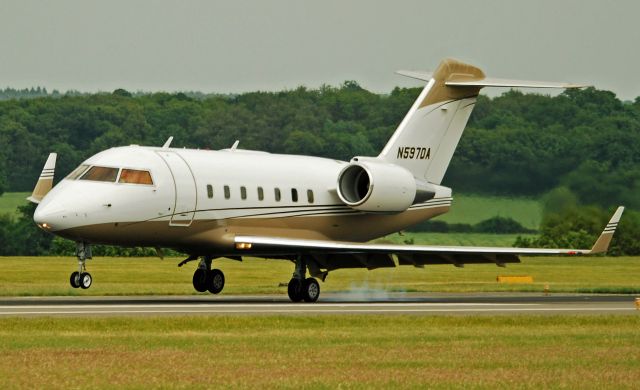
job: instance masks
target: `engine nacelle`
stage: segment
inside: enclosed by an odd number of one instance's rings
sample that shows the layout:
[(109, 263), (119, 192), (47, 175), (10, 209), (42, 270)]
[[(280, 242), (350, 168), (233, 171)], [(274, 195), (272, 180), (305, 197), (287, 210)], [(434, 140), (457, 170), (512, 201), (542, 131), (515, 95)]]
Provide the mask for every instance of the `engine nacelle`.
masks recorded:
[(407, 169), (393, 164), (369, 160), (365, 161), (352, 162), (341, 171), (338, 177), (337, 190), (338, 195), (345, 204), (357, 210), (373, 212), (401, 212), (409, 208), (417, 198), (418, 186), (414, 177)]

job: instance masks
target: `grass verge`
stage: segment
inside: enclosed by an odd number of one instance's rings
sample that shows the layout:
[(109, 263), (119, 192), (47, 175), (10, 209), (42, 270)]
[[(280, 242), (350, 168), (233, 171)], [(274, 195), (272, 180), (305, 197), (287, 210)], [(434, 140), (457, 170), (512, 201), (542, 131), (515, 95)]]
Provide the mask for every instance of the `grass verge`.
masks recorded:
[[(388, 291), (405, 292), (541, 292), (548, 286), (551, 292), (640, 293), (640, 257), (542, 257), (538, 258), (523, 258), (523, 263), (510, 265), (506, 268), (500, 268), (490, 264), (474, 265), (458, 268), (448, 265), (426, 266), (423, 270), (408, 266), (370, 271), (360, 269), (348, 269), (331, 272), (321, 287), (323, 291), (346, 291), (361, 295), (371, 294), (378, 297)], [(180, 259), (174, 258), (162, 260), (155, 258), (98, 258), (88, 261), (88, 268), (94, 278), (94, 285), (88, 290), (72, 289), (68, 283), (69, 274), (77, 268), (73, 257), (0, 257), (0, 296), (77, 295), (145, 295), (149, 294), (168, 295), (197, 294), (193, 289), (191, 281), (195, 264), (191, 263), (181, 268), (176, 266)], [(222, 259), (214, 261), (214, 265), (224, 271), (226, 278), (225, 294), (286, 294), (286, 288), (278, 285), (289, 281), (294, 265), (287, 261), (248, 259), (243, 262)], [(503, 284), (496, 281), (497, 275), (531, 275), (535, 283), (529, 284)]]
[(510, 317), (384, 316), (363, 315), (356, 316), (154, 317), (0, 319), (0, 378), (4, 388), (109, 388), (118, 387), (137, 388), (160, 387), (195, 388), (226, 387), (261, 388), (542, 388), (637, 388), (640, 378), (640, 316), (522, 316)]

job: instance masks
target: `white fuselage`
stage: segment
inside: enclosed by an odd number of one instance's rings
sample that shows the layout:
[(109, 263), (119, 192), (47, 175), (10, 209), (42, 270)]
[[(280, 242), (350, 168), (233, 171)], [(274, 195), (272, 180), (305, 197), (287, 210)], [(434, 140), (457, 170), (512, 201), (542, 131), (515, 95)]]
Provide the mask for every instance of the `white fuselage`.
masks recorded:
[[(388, 214), (357, 211), (344, 204), (336, 194), (336, 179), (347, 162), (315, 157), (273, 154), (243, 150), (224, 150), (218, 151), (132, 146), (108, 149), (91, 157), (82, 164), (89, 166), (118, 168), (118, 176), (109, 182), (65, 178), (48, 193), (37, 208), (34, 218), (39, 225), (58, 235), (78, 241), (121, 245), (171, 247), (190, 252), (228, 254), (234, 253), (233, 237), (238, 234), (256, 234), (274, 236), (359, 241), (366, 241), (404, 228), (447, 211), (452, 200), (449, 188), (438, 186), (434, 199), (412, 206), (404, 212)], [(119, 182), (124, 169), (149, 171), (153, 184), (132, 184)]]

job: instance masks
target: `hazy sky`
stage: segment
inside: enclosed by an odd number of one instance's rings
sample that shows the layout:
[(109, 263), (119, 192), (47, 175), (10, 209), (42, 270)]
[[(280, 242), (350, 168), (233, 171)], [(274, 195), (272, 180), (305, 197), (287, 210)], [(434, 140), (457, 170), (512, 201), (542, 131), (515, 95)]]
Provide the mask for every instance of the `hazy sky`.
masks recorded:
[(136, 0), (114, 1), (62, 0), (50, 1), (0, 0), (0, 88), (7, 86), (22, 88), (41, 85), (50, 89), (91, 91), (124, 88), (132, 91), (191, 90), (220, 93), (291, 88), (301, 85), (315, 87), (323, 83), (336, 85), (349, 78), (376, 92), (388, 92), (396, 85), (418, 85), (394, 74), (397, 69), (434, 69), (442, 57), (453, 57), (480, 66), (487, 75), (495, 77), (590, 83), (601, 89), (613, 90), (621, 99), (633, 99), (640, 94), (640, 1), (426, 1), (350, 1), (344, 0), (298, 1), (144, 1)]

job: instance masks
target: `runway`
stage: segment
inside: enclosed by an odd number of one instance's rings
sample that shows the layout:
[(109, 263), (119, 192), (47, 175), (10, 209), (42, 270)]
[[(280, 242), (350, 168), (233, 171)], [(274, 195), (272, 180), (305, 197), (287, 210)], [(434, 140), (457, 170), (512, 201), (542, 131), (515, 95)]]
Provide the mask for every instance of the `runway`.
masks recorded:
[(511, 315), (534, 314), (640, 314), (635, 305), (635, 297), (626, 295), (556, 295), (546, 296), (538, 294), (390, 294), (384, 297), (366, 300), (339, 293), (325, 293), (318, 303), (292, 303), (282, 296), (152, 296), (130, 297), (28, 297), (0, 299), (0, 318), (15, 316), (126, 316), (153, 315), (322, 315), (331, 314), (340, 315), (349, 314), (422, 315)]

